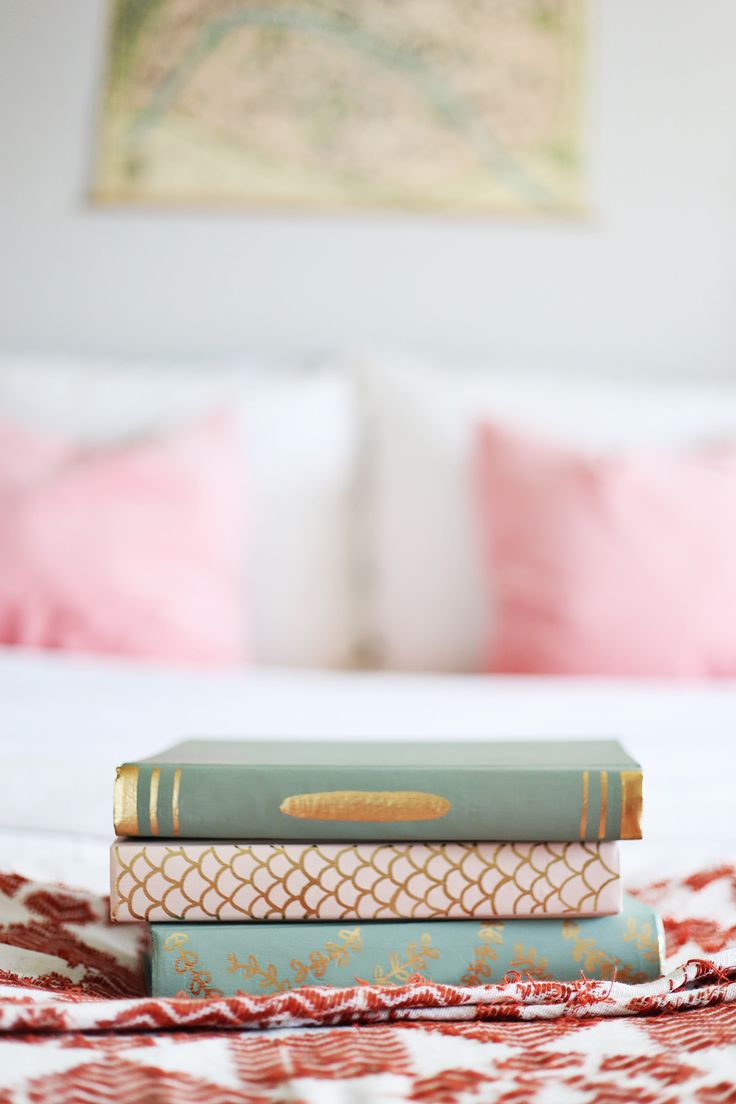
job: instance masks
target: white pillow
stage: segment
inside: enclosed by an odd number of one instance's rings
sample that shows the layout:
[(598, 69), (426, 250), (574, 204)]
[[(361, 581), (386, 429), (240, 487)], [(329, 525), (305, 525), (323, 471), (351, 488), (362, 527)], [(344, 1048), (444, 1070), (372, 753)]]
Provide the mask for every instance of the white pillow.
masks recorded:
[(487, 617), (491, 605), (481, 561), (470, 465), (475, 424), (488, 415), (542, 430), (575, 444), (606, 448), (627, 444), (675, 445), (700, 439), (736, 436), (736, 385), (596, 378), (493, 370), (473, 365), (442, 366), (402, 357), (383, 357), (366, 360), (357, 370), (366, 418), (361, 465), (362, 506), (360, 543), (363, 584), (359, 614), (363, 651), (376, 663), (392, 669), (439, 671), (478, 671), (491, 625)]
[(85, 360), (69, 357), (0, 355), (0, 414), (86, 441), (112, 441), (193, 418), (217, 404), (235, 404), (241, 414), (243, 428), (245, 503), (251, 537), (248, 553), (248, 610), (244, 610), (254, 661), (269, 664), (340, 667), (350, 664), (353, 636), (348, 533), (350, 521), (349, 507), (355, 440), (350, 380), (333, 365), (311, 370), (243, 363), (182, 365)]

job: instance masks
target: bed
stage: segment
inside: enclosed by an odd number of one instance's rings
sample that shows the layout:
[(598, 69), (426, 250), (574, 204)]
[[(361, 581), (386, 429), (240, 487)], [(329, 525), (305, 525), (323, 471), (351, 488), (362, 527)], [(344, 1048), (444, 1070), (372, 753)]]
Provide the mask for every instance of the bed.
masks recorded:
[[(116, 955), (130, 973), (127, 989), (107, 990), (103, 968), (87, 992), (49, 993), (27, 967), (24, 985), (6, 975), (1, 989), (0, 1100), (75, 1099), (109, 1090), (122, 1099), (294, 1100), (307, 1101), (537, 1101), (696, 1100), (703, 1104), (736, 1100), (736, 1017), (733, 1013), (736, 928), (736, 832), (731, 783), (736, 769), (736, 684), (343, 673), (262, 668), (223, 675), (137, 665), (131, 662), (8, 650), (0, 653), (0, 700), (2, 704), (3, 795), (0, 834), (0, 939), (6, 952), (21, 931), (45, 932), (49, 949), (79, 945)], [(132, 929), (110, 929), (104, 919), (113, 771), (117, 762), (149, 753), (184, 735), (413, 738), (442, 737), (598, 735), (615, 732), (645, 769), (645, 840), (624, 845), (625, 884), (657, 901), (667, 918), (669, 969), (695, 959), (701, 963), (648, 995), (610, 984), (607, 990), (569, 987), (566, 995), (533, 989), (475, 994), (457, 1003), (429, 985), (394, 992), (382, 1002), (360, 989), (330, 1004), (317, 992), (258, 998), (262, 1005), (192, 1010), (195, 1002), (142, 1002), (133, 998), (140, 935)], [(111, 1033), (112, 1007), (139, 1010)], [(696, 1004), (687, 1011), (672, 1011), (674, 1001)], [(230, 1028), (262, 1027), (258, 1034)], [(630, 1016), (637, 1009), (661, 1015)]]

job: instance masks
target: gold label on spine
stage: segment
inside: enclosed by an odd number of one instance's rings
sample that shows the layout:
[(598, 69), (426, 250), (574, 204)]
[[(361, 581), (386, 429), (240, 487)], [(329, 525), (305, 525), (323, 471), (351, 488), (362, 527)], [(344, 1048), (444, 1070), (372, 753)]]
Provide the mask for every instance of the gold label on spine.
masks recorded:
[(179, 802), (181, 779), (181, 769), (177, 767), (174, 773), (172, 796), (172, 809), (173, 831), (176, 836), (180, 836), (180, 825)]
[(117, 768), (114, 790), (114, 826), (116, 834), (122, 836), (138, 836), (137, 795), (139, 769), (136, 765), (127, 764)]
[(642, 771), (622, 771), (620, 775), (621, 785), (621, 806), (620, 839), (642, 839)]
[(437, 819), (446, 815), (452, 807), (451, 802), (442, 796), (417, 791), (354, 791), (344, 790), (302, 794), (288, 797), (280, 804), (280, 811), (289, 816), (308, 820), (393, 822)]
[(149, 803), (149, 810), (151, 835), (159, 835), (158, 820), (158, 795), (160, 776), (160, 768), (154, 768), (151, 773)]
[(579, 836), (580, 840), (585, 840), (587, 831), (588, 808), (589, 798), (589, 771), (584, 771), (582, 775), (582, 784), (583, 788), (581, 812)]
[(608, 771), (602, 770), (600, 774), (601, 801), (600, 808), (600, 813), (598, 829), (598, 839), (602, 841), (606, 832), (606, 825), (608, 806)]

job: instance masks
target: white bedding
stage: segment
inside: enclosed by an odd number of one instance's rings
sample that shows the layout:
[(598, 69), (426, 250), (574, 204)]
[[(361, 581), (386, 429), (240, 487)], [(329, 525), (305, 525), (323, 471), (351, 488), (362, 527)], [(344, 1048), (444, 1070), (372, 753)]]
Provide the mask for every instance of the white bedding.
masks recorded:
[(257, 669), (228, 675), (140, 667), (132, 663), (0, 649), (2, 796), (0, 812), (0, 868), (104, 891), (107, 879), (107, 849), (111, 838), (112, 783), (117, 762), (147, 754), (187, 735), (350, 738), (528, 736), (619, 735), (645, 769), (645, 841), (625, 844), (624, 870), (630, 884), (736, 858), (733, 779), (736, 775), (736, 682), (677, 684), (659, 682), (470, 676), (422, 676)]

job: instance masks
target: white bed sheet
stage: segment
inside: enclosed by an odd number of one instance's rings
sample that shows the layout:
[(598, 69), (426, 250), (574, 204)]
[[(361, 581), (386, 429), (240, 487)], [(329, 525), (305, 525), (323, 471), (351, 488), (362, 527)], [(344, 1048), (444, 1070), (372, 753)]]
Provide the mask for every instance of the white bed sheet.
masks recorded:
[(630, 884), (736, 859), (736, 815), (732, 790), (736, 769), (736, 682), (674, 683), (639, 681), (345, 673), (264, 669), (222, 674), (143, 667), (127, 662), (0, 649), (0, 755), (2, 759), (0, 815), (0, 870), (14, 870), (42, 880), (58, 880), (105, 892), (107, 880), (107, 852), (111, 836), (112, 785), (116, 763), (151, 753), (181, 738), (193, 735), (326, 738), (539, 737), (617, 734), (645, 769), (645, 841), (625, 844), (624, 868)]

